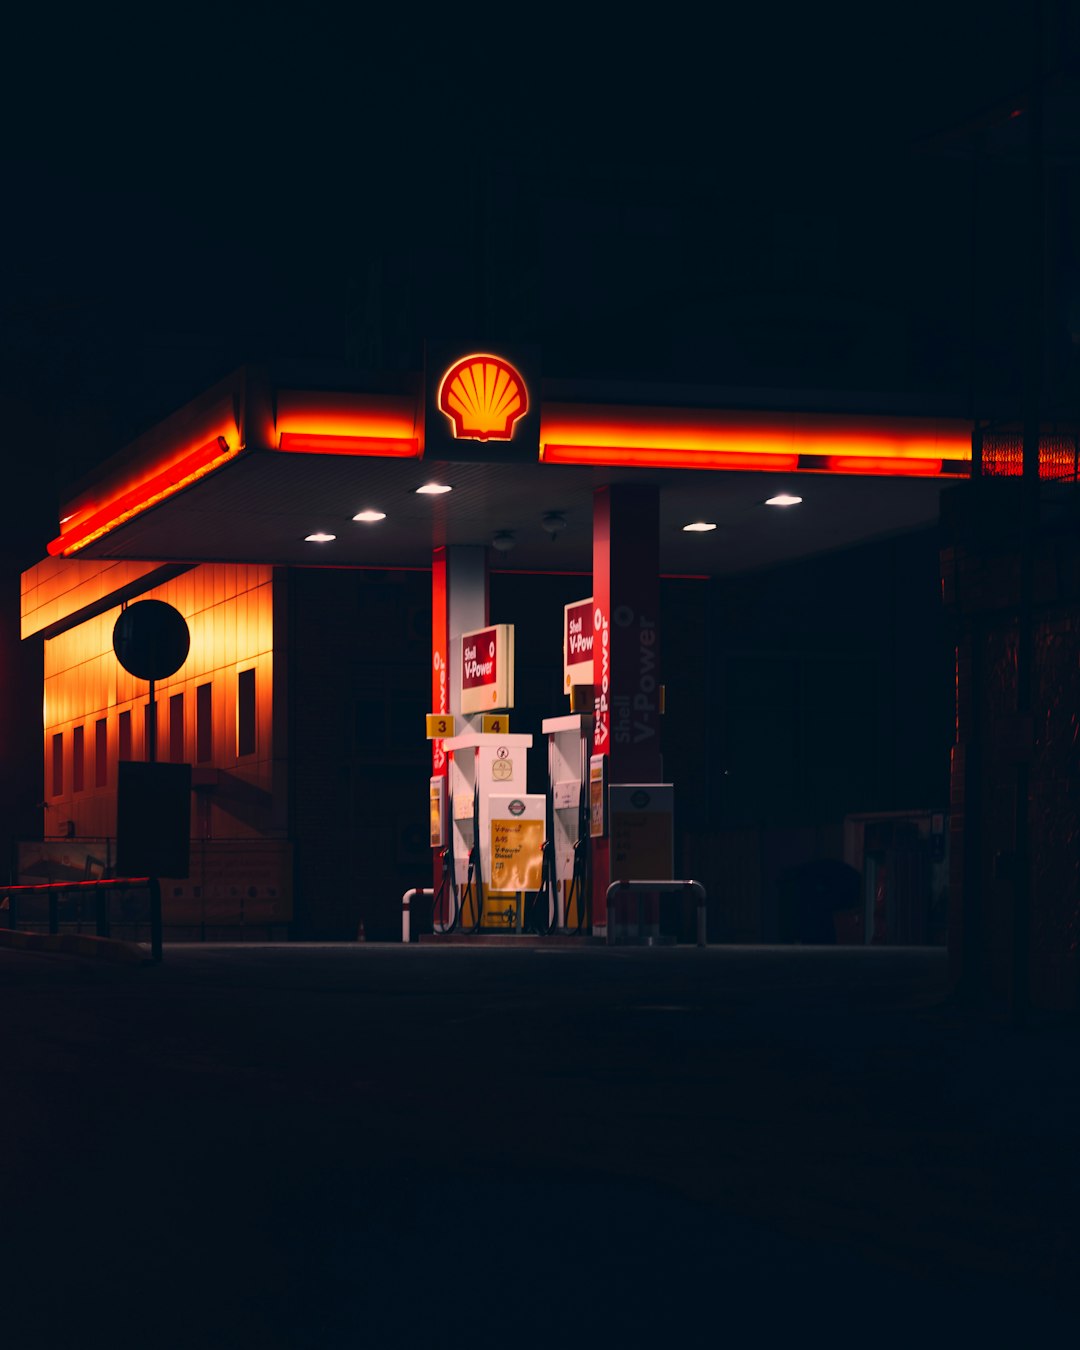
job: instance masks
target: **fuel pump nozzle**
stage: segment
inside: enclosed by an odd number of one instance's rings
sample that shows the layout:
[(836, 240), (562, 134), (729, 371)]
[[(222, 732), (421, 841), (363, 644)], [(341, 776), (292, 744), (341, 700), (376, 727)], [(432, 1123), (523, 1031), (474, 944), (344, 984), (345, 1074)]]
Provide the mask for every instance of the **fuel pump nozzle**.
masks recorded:
[[(542, 872), (540, 889), (534, 893), (533, 922), (538, 933), (543, 936), (548, 936), (555, 932), (558, 926), (558, 887), (555, 846), (549, 825), (548, 835), (542, 845)], [(549, 811), (551, 797), (549, 788)]]
[(444, 897), (448, 897), (452, 917), (441, 929), (441, 933), (451, 933), (456, 929), (461, 917), (461, 908), (457, 890), (453, 851), (452, 844), (448, 844), (440, 852), (442, 878), (438, 891), (433, 900), (432, 910), (434, 927), (434, 916), (438, 911)]
[[(483, 883), (480, 844), (480, 805), (479, 784), (477, 781), (474, 785), (473, 804), (473, 838), (468, 857), (468, 867), (465, 891), (462, 900), (462, 911), (467, 897), (472, 897), (475, 909), (475, 922), (469, 931), (472, 935), (480, 932), (483, 914)], [(476, 878), (476, 893), (472, 892), (474, 877)]]
[(575, 898), (577, 902), (577, 921), (573, 932), (580, 935), (588, 925), (590, 917), (590, 896), (591, 888), (590, 811), (588, 791), (589, 778), (588, 773), (589, 763), (586, 740), (583, 736), (581, 750), (581, 766), (579, 778), (577, 838), (574, 843), (571, 879), (567, 894), (566, 909), (566, 922), (568, 928), (570, 911)]

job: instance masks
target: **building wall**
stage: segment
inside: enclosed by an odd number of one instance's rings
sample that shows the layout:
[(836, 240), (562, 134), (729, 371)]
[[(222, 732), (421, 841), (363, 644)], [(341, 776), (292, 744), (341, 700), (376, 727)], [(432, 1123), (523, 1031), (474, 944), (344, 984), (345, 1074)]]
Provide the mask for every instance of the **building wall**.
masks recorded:
[(951, 651), (941, 602), (937, 531), (926, 529), (761, 572), (719, 579), (711, 584), (711, 605), (702, 639), (709, 666), (698, 714), (707, 751), (699, 780), (690, 779), (701, 799), (686, 842), (685, 873), (702, 880), (717, 903), (709, 931), (736, 941), (787, 941), (794, 936), (785, 917), (785, 887), (793, 870), (819, 859), (842, 859), (844, 819), (853, 814), (946, 809), (951, 731)]
[[(192, 643), (186, 662), (174, 676), (157, 683), (158, 757), (192, 763), (196, 788), (191, 828), (195, 838), (236, 839), (285, 834), (284, 803), (274, 801), (273, 640), (273, 589), (271, 567), (205, 563), (139, 595), (173, 604), (188, 622)], [(121, 608), (117, 605), (44, 641), (44, 727), (45, 837), (110, 837), (115, 834), (117, 763), (120, 757), (121, 718), (131, 715), (131, 759), (144, 759), (147, 752), (145, 720), (149, 685), (122, 669), (112, 649), (112, 631)], [(245, 671), (255, 671), (254, 747), (243, 755), (238, 744), (238, 681)], [(212, 709), (209, 758), (199, 759), (196, 735), (197, 689), (210, 684)], [(99, 765), (97, 723), (105, 723), (106, 751), (104, 766)], [(183, 731), (176, 742), (171, 718), (180, 712)], [(78, 740), (82, 734), (82, 769), (80, 782)], [(172, 701), (182, 695), (182, 708)]]
[(401, 934), (401, 894), (410, 887), (430, 885), (432, 865), (427, 833), (427, 785), (431, 761), (430, 743), (424, 739), (424, 714), (430, 710), (430, 572), (294, 568), (287, 571), (287, 637), (277, 648), (288, 669), (290, 824), (294, 850), (295, 938), (354, 940), (362, 920), (368, 939), (394, 940)]
[(1020, 517), (1019, 480), (985, 479), (955, 496), (947, 513), (947, 545), (941, 556), (943, 591), (955, 638), (956, 682), (955, 742), (952, 753), (949, 950), (954, 979), (974, 993), (1010, 1000), (1021, 1013), (1028, 1002), (1042, 1009), (1073, 1010), (1080, 1006), (1080, 778), (1077, 771), (1077, 745), (1080, 740), (1080, 533), (1075, 494), (1046, 499), (1032, 562), (1031, 631), (1026, 657), (1031, 680), (1030, 711), (1020, 701), (1022, 559), (1016, 524)]

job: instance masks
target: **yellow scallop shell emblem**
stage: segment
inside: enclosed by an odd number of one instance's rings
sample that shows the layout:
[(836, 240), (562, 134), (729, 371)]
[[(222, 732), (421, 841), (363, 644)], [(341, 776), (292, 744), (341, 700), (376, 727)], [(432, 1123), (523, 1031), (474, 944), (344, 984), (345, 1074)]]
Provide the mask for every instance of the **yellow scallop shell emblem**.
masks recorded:
[(437, 405), (451, 422), (455, 439), (511, 440), (516, 422), (528, 411), (528, 401), (524, 380), (513, 366), (502, 358), (487, 354), (474, 354), (457, 361), (444, 375), (438, 390)]

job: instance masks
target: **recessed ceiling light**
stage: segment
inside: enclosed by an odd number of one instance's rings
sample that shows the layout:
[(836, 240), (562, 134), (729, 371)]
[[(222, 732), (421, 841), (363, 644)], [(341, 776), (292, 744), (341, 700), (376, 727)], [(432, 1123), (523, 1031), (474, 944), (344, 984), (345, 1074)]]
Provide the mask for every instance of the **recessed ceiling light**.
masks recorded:
[(312, 542), (323, 543), (332, 541), (337, 537), (333, 534), (324, 532), (315, 532), (305, 537), (305, 542)]
[(803, 501), (802, 497), (785, 493), (781, 493), (766, 500), (765, 504), (770, 506), (785, 507), (796, 505)]
[(682, 526), (684, 532), (708, 532), (716, 529), (717, 527), (715, 523), (703, 521), (696, 521)]
[(416, 494), (433, 495), (437, 495), (446, 493), (452, 490), (450, 485), (432, 482), (422, 485), (416, 489)]
[(371, 509), (367, 509), (361, 511), (354, 515), (353, 520), (365, 523), (373, 523), (385, 519), (385, 513)]

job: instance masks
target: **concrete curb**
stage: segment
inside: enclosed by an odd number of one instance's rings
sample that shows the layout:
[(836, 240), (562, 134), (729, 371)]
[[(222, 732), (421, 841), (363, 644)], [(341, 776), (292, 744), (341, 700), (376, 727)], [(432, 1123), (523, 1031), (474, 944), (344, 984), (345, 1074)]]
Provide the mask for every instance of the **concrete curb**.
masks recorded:
[(88, 934), (46, 934), (5, 929), (0, 928), (0, 947), (19, 950), (52, 952), (124, 964), (140, 964), (149, 963), (151, 959), (145, 949), (137, 944)]

